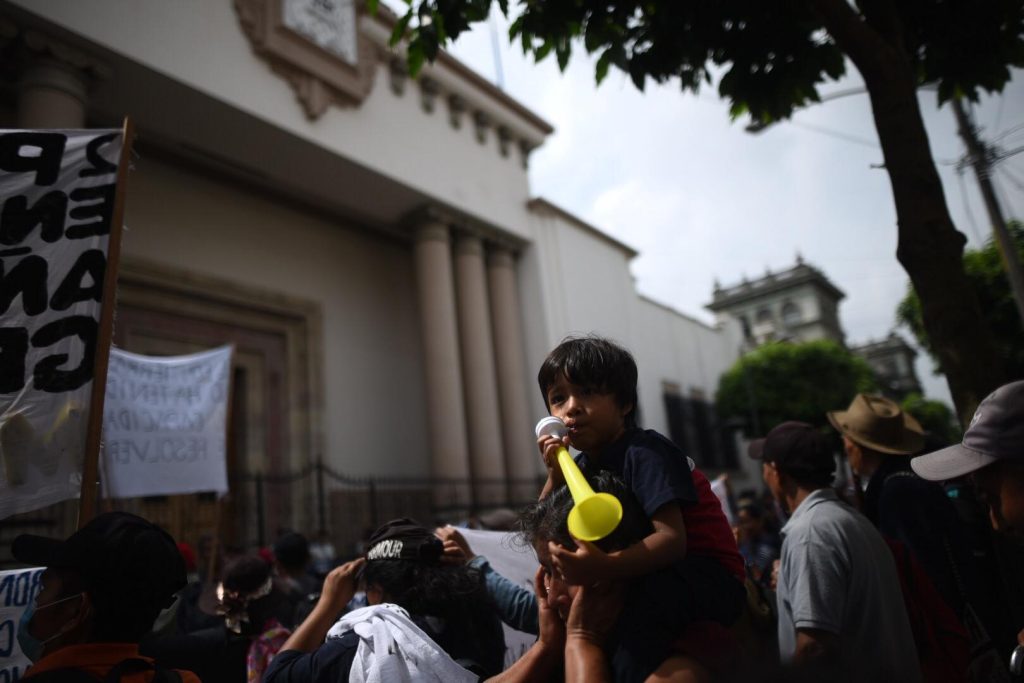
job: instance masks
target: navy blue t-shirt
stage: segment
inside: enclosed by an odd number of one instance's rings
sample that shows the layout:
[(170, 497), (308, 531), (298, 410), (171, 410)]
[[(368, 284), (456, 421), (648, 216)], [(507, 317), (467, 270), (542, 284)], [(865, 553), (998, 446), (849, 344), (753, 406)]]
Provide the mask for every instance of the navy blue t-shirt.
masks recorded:
[(335, 683), (349, 680), (349, 675), (359, 643), (359, 638), (354, 631), (350, 631), (337, 638), (329, 639), (312, 652), (306, 653), (295, 650), (282, 650), (274, 656), (263, 677), (263, 683)]
[(656, 431), (634, 428), (626, 431), (622, 437), (607, 446), (595, 457), (583, 452), (575, 458), (584, 474), (592, 474), (601, 470), (609, 471), (622, 479), (632, 491), (649, 518), (661, 507), (672, 502), (677, 502), (683, 507), (696, 504), (699, 499), (687, 458), (676, 445)]

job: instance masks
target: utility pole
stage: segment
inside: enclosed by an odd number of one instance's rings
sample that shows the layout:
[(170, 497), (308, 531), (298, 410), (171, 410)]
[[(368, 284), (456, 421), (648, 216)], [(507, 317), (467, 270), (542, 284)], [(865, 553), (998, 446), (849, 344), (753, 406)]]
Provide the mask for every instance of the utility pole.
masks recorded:
[(958, 131), (967, 146), (969, 161), (975, 173), (1001, 255), (1021, 322), (1024, 324), (1024, 271), (1021, 266), (1018, 249), (1011, 237), (994, 192), (991, 182), (991, 160), (988, 147), (978, 138), (974, 125), (959, 99), (955, 98), (951, 100), (958, 127)]

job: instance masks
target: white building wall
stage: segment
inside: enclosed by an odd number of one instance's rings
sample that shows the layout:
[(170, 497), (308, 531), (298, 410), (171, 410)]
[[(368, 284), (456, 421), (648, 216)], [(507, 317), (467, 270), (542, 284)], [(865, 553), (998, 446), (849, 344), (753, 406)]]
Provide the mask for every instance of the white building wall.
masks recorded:
[[(502, 158), (494, 130), (489, 130), (485, 144), (477, 143), (472, 122), (467, 118), (458, 131), (449, 124), (446, 105), (439, 99), (432, 114), (423, 112), (417, 83), (407, 83), (403, 96), (396, 95), (389, 87), (386, 65), (378, 68), (374, 88), (358, 107), (331, 107), (316, 121), (308, 121), (288, 81), (272, 72), (267, 62), (255, 55), (230, 0), (11, 0), (35, 14), (199, 91), (395, 180), (522, 237), (527, 230), (528, 178), (517, 149)], [(422, 73), (452, 81), (453, 75), (442, 65), (427, 65)], [(375, 21), (364, 16), (363, 23)]]
[(423, 381), (411, 246), (376, 235), (357, 226), (332, 223), (264, 197), (147, 157), (138, 161), (131, 178), (122, 253), (125, 259), (137, 258), (317, 302), (323, 309), (324, 454), (331, 466), (350, 475), (428, 476), (429, 468)]
[[(666, 381), (678, 385), (687, 396), (697, 389), (710, 402), (714, 401), (720, 377), (738, 358), (742, 334), (737, 322), (713, 327), (637, 294), (628, 267), (635, 252), (568, 217), (541, 210), (535, 213), (533, 224), (535, 246), (523, 257), (523, 291), (540, 293), (544, 325), (535, 322), (530, 326), (529, 363), (534, 374), (547, 353), (566, 335), (596, 333), (619, 342), (633, 353), (638, 365), (638, 389), (642, 426), (668, 434), (668, 422), (662, 390)], [(739, 472), (740, 480), (759, 487), (760, 469), (755, 473)], [(539, 394), (535, 389), (536, 409), (543, 415), (545, 410)], [(745, 466), (745, 452), (740, 453), (741, 468)], [(537, 385), (531, 377), (531, 389)]]

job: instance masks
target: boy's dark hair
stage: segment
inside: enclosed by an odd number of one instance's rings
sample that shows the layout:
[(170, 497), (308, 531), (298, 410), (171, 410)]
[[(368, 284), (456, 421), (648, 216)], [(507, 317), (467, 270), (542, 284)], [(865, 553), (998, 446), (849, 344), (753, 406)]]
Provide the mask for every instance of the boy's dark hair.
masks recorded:
[[(520, 511), (518, 526), (522, 540), (531, 547), (538, 541), (553, 541), (565, 547), (575, 548), (576, 544), (568, 530), (568, 515), (574, 504), (571, 494), (566, 486), (562, 486), (544, 498)], [(616, 529), (594, 544), (606, 552), (611, 552), (628, 547), (651, 533), (653, 529), (650, 521), (632, 492), (622, 480), (607, 471), (599, 471), (595, 476), (587, 478), (594, 492), (610, 493), (619, 500), (623, 508), (623, 517)]]
[(625, 424), (628, 429), (636, 426), (638, 372), (634, 358), (627, 350), (604, 338), (594, 335), (582, 337), (566, 337), (544, 360), (538, 374), (538, 381), (544, 402), (548, 409), (548, 390), (560, 376), (564, 376), (573, 384), (597, 389), (605, 393), (612, 393), (620, 407), (631, 406), (625, 417)]

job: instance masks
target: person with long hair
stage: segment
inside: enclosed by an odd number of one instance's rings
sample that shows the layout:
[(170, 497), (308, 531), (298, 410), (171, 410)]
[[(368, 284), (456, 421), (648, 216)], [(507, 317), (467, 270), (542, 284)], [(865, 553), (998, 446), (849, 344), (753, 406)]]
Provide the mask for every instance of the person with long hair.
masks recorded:
[[(365, 557), (344, 564), (328, 573), (319, 602), (274, 658), (264, 678), (265, 683), (324, 683), (349, 680), (415, 681), (419, 680), (472, 681), (501, 672), (505, 647), (502, 629), (479, 572), (471, 568), (442, 562), (443, 543), (429, 530), (410, 519), (396, 519), (380, 527), (370, 539)], [(337, 617), (354, 594), (360, 578), (365, 584), (368, 606)]]

